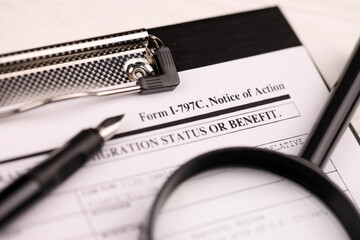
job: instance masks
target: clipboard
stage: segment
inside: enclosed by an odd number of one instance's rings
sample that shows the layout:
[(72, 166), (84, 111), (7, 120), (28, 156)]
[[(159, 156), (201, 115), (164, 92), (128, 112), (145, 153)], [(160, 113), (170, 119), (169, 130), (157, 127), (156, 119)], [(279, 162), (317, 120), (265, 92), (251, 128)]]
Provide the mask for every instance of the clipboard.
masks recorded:
[[(201, 145), (201, 140), (170, 145), (167, 149), (172, 161), (165, 163), (174, 165), (161, 166), (162, 169), (152, 169), (165, 162), (156, 156), (146, 154), (159, 154), (162, 149), (145, 149), (136, 139), (147, 140), (157, 133), (168, 134), (166, 140), (170, 142), (171, 138), (168, 133), (174, 129), (178, 132), (180, 128), (206, 122), (211, 118), (215, 121), (228, 115), (243, 111), (251, 111), (253, 107), (260, 107), (264, 104), (272, 104), (280, 99), (273, 98), (233, 107), (222, 105), (222, 109), (217, 109), (192, 115), (185, 115), (174, 118), (153, 119), (143, 123), (138, 114), (142, 112), (160, 112), (160, 107), (175, 106), (184, 102), (177, 102), (180, 94), (182, 99), (195, 100), (201, 97), (204, 91), (204, 85), (219, 90), (228, 83), (220, 76), (229, 76), (228, 71), (236, 74), (246, 69), (228, 68), (233, 61), (240, 61), (274, 52), (278, 53), (300, 47), (300, 42), (277, 7), (259, 10), (162, 27), (149, 29), (148, 32), (157, 36), (170, 48), (181, 80), (185, 79), (185, 84), (180, 84), (175, 91), (141, 98), (113, 99), (75, 102), (70, 106), (74, 109), (65, 109), (66, 104), (50, 109), (41, 109), (35, 113), (24, 113), (24, 116), (15, 116), (14, 121), (5, 121), (0, 130), (7, 138), (0, 137), (0, 144), (6, 148), (6, 152), (1, 152), (1, 185), (11, 181), (10, 176), (14, 176), (26, 167), (30, 167), (63, 142), (74, 132), (107, 116), (113, 115), (115, 111), (128, 111), (130, 117), (124, 119), (124, 130), (118, 133), (112, 141), (91, 162), (61, 189), (53, 194), (52, 202), (47, 206), (63, 206), (67, 196), (79, 198), (87, 204), (89, 194), (119, 188), (131, 183), (147, 183), (150, 178), (156, 180), (155, 184), (138, 193), (152, 195), (166, 177), (174, 170), (174, 166), (181, 164), (189, 158), (190, 151), (186, 147), (197, 144), (194, 152), (223, 144), (224, 141), (216, 141), (220, 135), (213, 135), (207, 144)], [(60, 217), (69, 210), (64, 208), (53, 208), (52, 217), (57, 220), (45, 222), (57, 230), (58, 238), (71, 238), (76, 234), (68, 229), (73, 219), (83, 218), (82, 212), (90, 213), (86, 217), (95, 223), (92, 229), (87, 229), (87, 222), (76, 229), (85, 235), (95, 233), (106, 237), (136, 239), (139, 223), (137, 219), (142, 219), (146, 209), (138, 206), (134, 202), (134, 216), (116, 218), (122, 215), (121, 207), (127, 208), (130, 204), (109, 201), (107, 205), (91, 209), (85, 203), (80, 211), (65, 220)], [(32, 129), (24, 127), (20, 131), (15, 128), (24, 119), (34, 129), (53, 129), (58, 123), (43, 120), (53, 119), (51, 113), (57, 113), (62, 125), (67, 127), (51, 136), (46, 131), (38, 132), (38, 138), (29, 143), (27, 136), (31, 135)], [(23, 226), (20, 233), (25, 237), (34, 232), (44, 235), (46, 228), (38, 222), (49, 217), (44, 213), (35, 212), (21, 221), (26, 223), (30, 218), (33, 224), (31, 229)], [(305, 136), (298, 134), (295, 138), (269, 142), (258, 147), (277, 149), (285, 146), (284, 142), (299, 147)], [(201, 76), (213, 68), (218, 68), (226, 71), (216, 79), (208, 77), (198, 85), (196, 76)], [(233, 81), (241, 85), (247, 81), (240, 78)], [(178, 146), (186, 149), (177, 153), (173, 150)], [(140, 164), (136, 161), (146, 155), (148, 157)], [(96, 214), (102, 214), (102, 220), (96, 219)], [(11, 232), (1, 234), (6, 238)], [(9, 132), (15, 133), (17, 137), (12, 137)], [(288, 95), (281, 100), (289, 100)], [(261, 71), (255, 67), (253, 71)], [(56, 199), (60, 195), (65, 198)], [(125, 105), (131, 102), (135, 105)], [(130, 152), (132, 146), (135, 152)], [(65, 225), (59, 225), (59, 220)], [(75, 108), (80, 112), (73, 112)], [(56, 141), (50, 140), (56, 137)], [(109, 216), (108, 222), (105, 217)]]

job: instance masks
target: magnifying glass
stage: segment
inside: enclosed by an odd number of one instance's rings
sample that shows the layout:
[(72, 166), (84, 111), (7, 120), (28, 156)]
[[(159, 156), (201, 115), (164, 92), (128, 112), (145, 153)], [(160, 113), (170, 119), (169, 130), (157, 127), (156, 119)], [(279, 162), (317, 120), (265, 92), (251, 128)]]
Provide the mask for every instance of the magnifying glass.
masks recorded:
[(357, 105), (360, 92), (360, 51), (359, 41), (346, 71), (332, 91), (331, 96), (302, 150), (299, 157), (291, 156), (259, 149), (242, 147), (217, 150), (197, 157), (179, 168), (168, 180), (161, 189), (141, 230), (140, 240), (206, 240), (265, 239), (360, 239), (360, 218), (359, 211), (348, 197), (321, 170), (324, 166), (339, 138), (344, 132)]

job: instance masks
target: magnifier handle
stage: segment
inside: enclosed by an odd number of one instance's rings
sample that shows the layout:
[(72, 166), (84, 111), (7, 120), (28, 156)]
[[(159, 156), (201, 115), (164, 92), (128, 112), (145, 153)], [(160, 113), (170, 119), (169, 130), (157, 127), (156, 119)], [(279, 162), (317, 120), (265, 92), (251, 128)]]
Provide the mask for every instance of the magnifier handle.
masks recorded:
[(308, 140), (305, 144), (300, 155), (303, 158), (312, 162), (320, 167), (324, 167), (338, 141), (341, 137), (348, 126), (349, 123), (353, 114), (357, 108), (360, 90), (360, 40), (359, 40), (345, 70), (331, 91), (331, 95), (328, 101), (324, 107), (308, 137)]

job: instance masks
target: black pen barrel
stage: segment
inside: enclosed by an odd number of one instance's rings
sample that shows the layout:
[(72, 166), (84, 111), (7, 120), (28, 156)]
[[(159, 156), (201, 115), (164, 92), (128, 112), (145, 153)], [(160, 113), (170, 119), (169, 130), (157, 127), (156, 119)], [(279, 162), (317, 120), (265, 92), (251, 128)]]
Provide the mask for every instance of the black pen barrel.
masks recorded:
[(43, 191), (39, 182), (30, 178), (26, 175), (16, 180), (9, 186), (3, 190), (0, 194), (0, 227), (2, 227), (8, 223), (16, 216), (23, 211), (34, 202), (41, 197)]
[(103, 140), (98, 131), (94, 129), (88, 129), (82, 131), (68, 142), (61, 148), (51, 153), (48, 159), (38, 165), (27, 173), (16, 180), (3, 190), (0, 194), (0, 227), (2, 227), (8, 223), (44, 195), (65, 180), (69, 176), (87, 162), (103, 145)]
[(92, 157), (103, 145), (103, 140), (96, 129), (87, 129), (82, 131), (70, 140), (61, 148), (57, 150), (50, 154), (49, 158), (44, 162), (36, 167), (31, 171), (31, 175), (38, 180), (42, 184), (43, 188), (51, 190), (86, 163), (88, 159)]
[(358, 41), (354, 51), (343, 74), (341, 76), (339, 80), (335, 85), (331, 92), (331, 96), (320, 114), (314, 126), (308, 136), (308, 138), (300, 154), (301, 157), (312, 162), (318, 166), (323, 168), (330, 157), (334, 148), (348, 126), (353, 114), (357, 108), (360, 90), (360, 41)]

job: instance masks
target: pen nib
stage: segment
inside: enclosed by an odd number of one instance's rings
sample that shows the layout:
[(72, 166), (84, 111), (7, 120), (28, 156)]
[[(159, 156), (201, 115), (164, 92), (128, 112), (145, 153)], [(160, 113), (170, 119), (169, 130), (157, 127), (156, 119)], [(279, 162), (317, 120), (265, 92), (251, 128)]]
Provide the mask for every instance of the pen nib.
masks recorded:
[(100, 135), (104, 140), (105, 141), (109, 139), (114, 136), (120, 125), (120, 122), (124, 115), (121, 115), (117, 116), (105, 119), (97, 128), (97, 131), (98, 129)]

